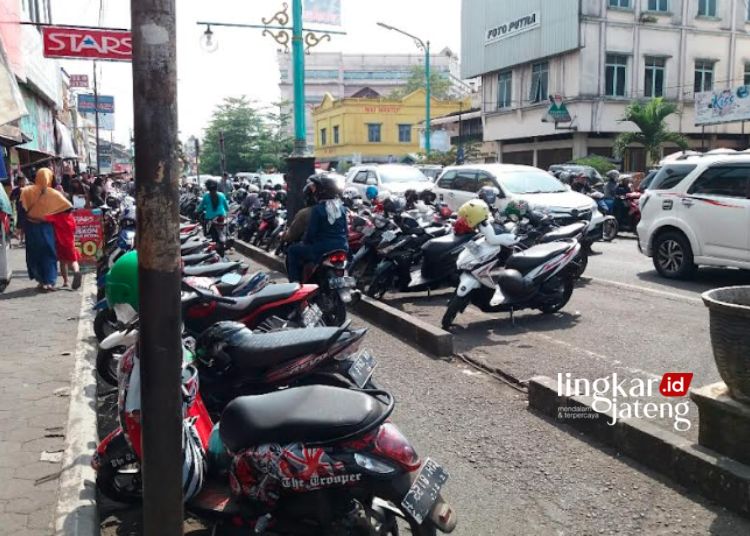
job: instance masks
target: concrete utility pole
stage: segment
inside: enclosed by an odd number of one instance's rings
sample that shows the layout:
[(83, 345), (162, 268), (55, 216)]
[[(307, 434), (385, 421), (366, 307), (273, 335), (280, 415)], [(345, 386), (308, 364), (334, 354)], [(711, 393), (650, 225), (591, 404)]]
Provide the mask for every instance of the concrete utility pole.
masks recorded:
[(181, 371), (182, 361), (180, 292), (179, 193), (179, 166), (177, 159), (178, 128), (177, 123), (176, 28), (175, 0), (131, 0), (133, 49), (133, 74), (137, 223), (139, 267), (140, 319), (139, 355), (141, 360), (143, 448), (143, 533), (147, 536), (181, 536), (183, 532)]

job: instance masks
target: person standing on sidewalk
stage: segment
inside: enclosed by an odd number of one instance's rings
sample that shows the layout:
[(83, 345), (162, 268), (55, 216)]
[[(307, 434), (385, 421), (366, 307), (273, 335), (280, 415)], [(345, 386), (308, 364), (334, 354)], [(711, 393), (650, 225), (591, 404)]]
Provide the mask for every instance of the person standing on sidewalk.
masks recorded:
[(46, 219), (49, 216), (69, 210), (73, 205), (59, 192), (51, 188), (53, 173), (49, 168), (42, 168), (37, 171), (34, 185), (26, 187), (21, 191), (21, 202), (27, 214), (26, 232), (26, 259), (29, 278), (38, 281), (38, 290), (49, 291), (53, 290), (57, 277), (57, 261), (54, 228)]
[(18, 175), (16, 179), (16, 186), (12, 191), (10, 197), (11, 202), (15, 211), (16, 218), (15, 229), (16, 234), (20, 246), (24, 246), (24, 231), (26, 224), (26, 212), (20, 200), (21, 192), (27, 185), (27, 181), (25, 175)]
[(63, 287), (67, 287), (69, 270), (72, 271), (73, 276), (72, 289), (76, 290), (81, 287), (82, 277), (79, 264), (79, 254), (75, 246), (75, 235), (76, 223), (72, 214), (72, 208), (62, 212), (47, 216), (46, 220), (52, 224), (54, 231), (56, 252), (60, 267), (60, 271), (63, 281)]

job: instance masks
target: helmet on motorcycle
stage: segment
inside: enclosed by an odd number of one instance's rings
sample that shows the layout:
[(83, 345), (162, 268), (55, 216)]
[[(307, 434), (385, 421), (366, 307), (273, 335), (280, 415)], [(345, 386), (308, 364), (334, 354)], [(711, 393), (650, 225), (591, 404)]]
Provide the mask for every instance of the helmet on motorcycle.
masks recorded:
[(620, 178), (620, 173), (616, 170), (611, 170), (606, 173), (606, 176), (608, 180), (616, 181)]
[(336, 179), (326, 174), (321, 174), (310, 177), (309, 181), (315, 185), (315, 197), (317, 201), (328, 200), (337, 198), (340, 194), (338, 183)]
[(205, 181), (205, 186), (208, 191), (216, 191), (218, 188), (218, 182), (213, 179), (209, 179)]
[(366, 188), (365, 194), (366, 198), (370, 201), (374, 201), (378, 196), (378, 189), (375, 185), (371, 185)]
[(246, 189), (243, 188), (237, 189), (234, 194), (234, 198), (238, 203), (242, 203), (247, 196), (248, 193)]
[(267, 182), (263, 185), (262, 190), (268, 191), (273, 189), (273, 187), (271, 183), (269, 182)]
[[(202, 489), (207, 472), (206, 455), (200, 436), (196, 428), (194, 419), (183, 419), (182, 424), (183, 479), (183, 494), (184, 500), (189, 500), (198, 494)], [(185, 371), (191, 371), (197, 376), (197, 370), (193, 367), (187, 367)]]
[(414, 204), (419, 198), (418, 193), (413, 189), (409, 189), (404, 192), (404, 198), (407, 204)]
[(284, 189), (284, 185), (280, 183), (276, 183), (278, 184), (274, 184), (273, 189), (277, 192), (281, 191)]
[(285, 191), (281, 190), (282, 191), (277, 191), (275, 194), (275, 200), (283, 205), (284, 204), (286, 203), (287, 199), (287, 194)]
[(346, 199), (353, 199), (361, 197), (358, 190), (353, 187), (349, 187), (344, 190), (342, 195)]
[(561, 172), (560, 173), (558, 179), (565, 184), (569, 184), (570, 182), (570, 173), (565, 171)]
[(490, 210), (486, 203), (480, 199), (472, 199), (461, 206), (458, 211), (458, 217), (465, 220), (465, 221), (470, 227), (475, 228), (490, 217)]
[(247, 186), (247, 189), (248, 193), (256, 193), (260, 192), (260, 188), (256, 185), (251, 184)]
[(419, 199), (426, 204), (432, 204), (437, 200), (437, 196), (432, 190), (426, 189), (419, 194)]
[(108, 304), (111, 308), (119, 304), (128, 304), (136, 311), (138, 311), (139, 305), (138, 282), (138, 264), (137, 251), (133, 250), (121, 256), (113, 265), (106, 276), (105, 293)]
[(403, 211), (405, 206), (405, 202), (402, 198), (398, 198), (390, 196), (383, 201), (383, 209), (385, 213), (390, 214), (397, 214)]
[(497, 188), (490, 186), (485, 186), (480, 189), (478, 194), (478, 198), (484, 201), (488, 206), (492, 207), (495, 203), (499, 194), (499, 190)]
[(212, 375), (222, 375), (229, 370), (233, 362), (231, 355), (233, 348), (240, 348), (249, 343), (254, 333), (243, 324), (237, 322), (223, 321), (215, 324), (204, 331), (196, 340), (195, 353), (196, 359), (200, 362), (202, 371)]

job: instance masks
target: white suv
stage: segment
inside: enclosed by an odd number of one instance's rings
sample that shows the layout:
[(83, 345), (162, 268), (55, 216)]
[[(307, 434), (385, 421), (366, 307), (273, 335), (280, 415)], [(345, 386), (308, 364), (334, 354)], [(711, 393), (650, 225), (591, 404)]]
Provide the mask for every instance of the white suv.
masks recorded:
[(680, 181), (667, 189), (649, 189), (640, 199), (642, 217), (637, 229), (640, 251), (653, 259), (654, 266), (661, 275), (668, 278), (688, 278), (693, 275), (699, 265), (733, 267), (750, 269), (750, 155), (736, 156), (709, 156), (699, 159), (696, 168)]

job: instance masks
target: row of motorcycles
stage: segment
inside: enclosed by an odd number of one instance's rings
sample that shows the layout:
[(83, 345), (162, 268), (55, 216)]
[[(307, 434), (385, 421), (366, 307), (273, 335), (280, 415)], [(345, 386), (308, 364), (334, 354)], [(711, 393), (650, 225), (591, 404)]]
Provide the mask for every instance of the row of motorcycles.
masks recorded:
[[(349, 320), (329, 323), (315, 300), (320, 288), (313, 284), (275, 284), (263, 272), (250, 273), (246, 264), (226, 259), (202, 222), (180, 225), (183, 274), (181, 301), (183, 324), (183, 488), (187, 509), (197, 515), (255, 534), (344, 535), (429, 535), (452, 532), (456, 525), (456, 512), (440, 495), (449, 473), (434, 460), (420, 457), (391, 419), (396, 400), (375, 381), (376, 355), (362, 348), (368, 330), (353, 328)], [(103, 382), (117, 388), (118, 426), (99, 443), (92, 463), (97, 474), (97, 487), (105, 496), (120, 503), (141, 501), (141, 372), (138, 350), (137, 236), (129, 251), (120, 251), (119, 237), (131, 223), (113, 215), (119, 224), (100, 263), (101, 299), (97, 305), (99, 320), (97, 370)]]

